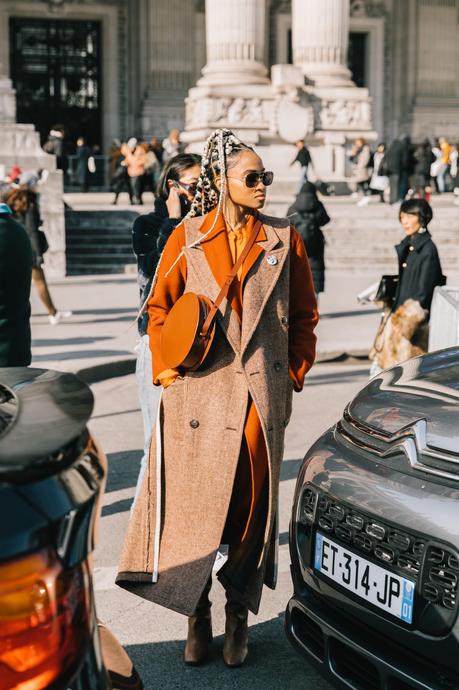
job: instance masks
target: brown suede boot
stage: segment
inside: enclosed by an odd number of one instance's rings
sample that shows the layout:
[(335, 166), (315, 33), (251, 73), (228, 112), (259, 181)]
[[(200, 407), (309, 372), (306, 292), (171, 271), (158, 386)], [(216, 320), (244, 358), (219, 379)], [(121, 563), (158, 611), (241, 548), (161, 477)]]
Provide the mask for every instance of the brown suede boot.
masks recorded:
[(184, 660), (187, 665), (198, 665), (202, 664), (207, 660), (210, 644), (212, 641), (211, 606), (208, 596), (211, 586), (211, 581), (210, 579), (199, 601), (195, 614), (188, 618), (188, 633), (184, 651)]
[(225, 638), (224, 637), (223, 657), (225, 664), (229, 667), (240, 667), (245, 661), (248, 654), (248, 607), (236, 600), (232, 599), (227, 595), (228, 600), (225, 607), (226, 615)]

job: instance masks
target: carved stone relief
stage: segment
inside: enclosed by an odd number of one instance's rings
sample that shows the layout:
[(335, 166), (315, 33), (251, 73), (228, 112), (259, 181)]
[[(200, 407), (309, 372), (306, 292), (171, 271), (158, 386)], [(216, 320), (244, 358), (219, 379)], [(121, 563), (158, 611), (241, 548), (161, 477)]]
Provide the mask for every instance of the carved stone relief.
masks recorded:
[(368, 101), (336, 99), (328, 101), (323, 100), (318, 103), (316, 113), (319, 126), (322, 129), (371, 129), (371, 107)]
[(258, 98), (228, 97), (210, 97), (195, 99), (190, 98), (187, 100), (186, 117), (187, 127), (199, 127), (211, 123), (217, 125), (225, 123), (229, 125), (267, 127), (270, 118), (271, 102)]
[(350, 7), (350, 15), (353, 17), (379, 17), (383, 16), (387, 13), (387, 9), (384, 0), (351, 0)]

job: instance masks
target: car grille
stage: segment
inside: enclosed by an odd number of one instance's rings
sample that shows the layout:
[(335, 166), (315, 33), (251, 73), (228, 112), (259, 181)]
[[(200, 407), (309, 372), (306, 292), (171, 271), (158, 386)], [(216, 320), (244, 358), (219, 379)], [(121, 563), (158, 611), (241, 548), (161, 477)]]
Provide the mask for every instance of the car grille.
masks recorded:
[(388, 435), (378, 431), (360, 421), (355, 420), (346, 408), (342, 419), (336, 424), (335, 433), (338, 438), (373, 455), (383, 458), (398, 455), (404, 455), (407, 460), (407, 467), (413, 469), (414, 473), (423, 472), (439, 478), (459, 481), (459, 456), (451, 452), (437, 450), (429, 447), (427, 441), (427, 425), (425, 420), (420, 420), (411, 426), (393, 435)]
[[(427, 602), (447, 612), (456, 612), (458, 603), (459, 567), (459, 556), (452, 548), (427, 537), (398, 527), (335, 499), (309, 484), (303, 489), (298, 506), (298, 524), (306, 528), (311, 537), (313, 529), (317, 529), (335, 539), (344, 546), (348, 546), (364, 557), (372, 559), (415, 582), (417, 593)], [(310, 552), (305, 561), (306, 567), (311, 564)]]

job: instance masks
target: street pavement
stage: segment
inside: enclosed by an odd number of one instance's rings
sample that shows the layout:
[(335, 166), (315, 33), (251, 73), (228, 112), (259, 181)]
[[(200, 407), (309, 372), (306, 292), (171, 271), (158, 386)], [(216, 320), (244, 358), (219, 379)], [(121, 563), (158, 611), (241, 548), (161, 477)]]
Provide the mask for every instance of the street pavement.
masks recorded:
[[(134, 371), (137, 330), (134, 322), (138, 303), (138, 289), (135, 275), (115, 275), (70, 277), (48, 281), (57, 309), (71, 309), (74, 315), (55, 326), (49, 324), (48, 318), (32, 286), (32, 310), (33, 366), (76, 372), (87, 381), (91, 382)], [(369, 271), (356, 273), (335, 271), (328, 271), (327, 276), (327, 292), (320, 296), (319, 306), (322, 317), (317, 330), (319, 359), (328, 360), (349, 355), (365, 356), (369, 349), (379, 321), (379, 313), (371, 306), (362, 307), (357, 303), (356, 294), (379, 278), (377, 273)]]
[(124, 592), (114, 584), (117, 564), (127, 523), (141, 456), (143, 433), (134, 374), (136, 331), (134, 323), (138, 297), (136, 281), (134, 275), (72, 277), (49, 282), (57, 308), (73, 310), (73, 316), (52, 327), (36, 295), (32, 290), (33, 366), (76, 372), (90, 383), (95, 396), (95, 408), (90, 427), (108, 456), (109, 472), (103, 504), (99, 542), (95, 555), (95, 584), (98, 613), (125, 646), (143, 677), (147, 690), (234, 688), (296, 689), (313, 687), (322, 690), (330, 687), (309, 664), (294, 651), (287, 641), (283, 627), (284, 611), (292, 590), (289, 571), (288, 526), (296, 476), (304, 453), (314, 439), (340, 416), (343, 406), (368, 379), (368, 362), (365, 358), (380, 317), (374, 308), (358, 306), (355, 295), (378, 277), (370, 273), (344, 274), (330, 271), (327, 275), (327, 293), (319, 300), (322, 319), (318, 329), (319, 359), (345, 362), (318, 364), (313, 368), (304, 391), (294, 397), (294, 409), (287, 435), (280, 493), (280, 543), (279, 582), (276, 591), (265, 590), (259, 615), (250, 617), (250, 658), (242, 669), (228, 670), (221, 659), (224, 625), (224, 593), (218, 582), (212, 590), (215, 643), (210, 663), (202, 668), (186, 668), (181, 659), (186, 631), (186, 618)]
[(182, 616), (145, 601), (117, 587), (114, 583), (116, 568), (127, 523), (141, 456), (142, 430), (134, 374), (92, 384), (96, 404), (90, 427), (107, 454), (109, 466), (108, 482), (103, 502), (100, 536), (95, 555), (95, 582), (98, 613), (125, 646), (143, 678), (148, 690), (203, 689), (261, 688), (268, 690), (329, 689), (330, 685), (309, 664), (292, 649), (285, 636), (283, 625), (285, 607), (292, 593), (289, 570), (288, 527), (296, 477), (305, 451), (320, 434), (338, 419), (345, 404), (368, 379), (368, 362), (353, 364), (318, 364), (313, 367), (303, 392), (295, 395), (292, 419), (287, 431), (280, 491), (280, 549), (278, 586), (274, 592), (265, 588), (259, 615), (250, 617), (250, 656), (242, 669), (226, 669), (221, 658), (224, 626), (224, 596), (222, 587), (217, 581), (212, 590), (213, 608), (214, 646), (209, 664), (199, 668), (187, 668), (181, 660), (186, 632), (186, 619)]

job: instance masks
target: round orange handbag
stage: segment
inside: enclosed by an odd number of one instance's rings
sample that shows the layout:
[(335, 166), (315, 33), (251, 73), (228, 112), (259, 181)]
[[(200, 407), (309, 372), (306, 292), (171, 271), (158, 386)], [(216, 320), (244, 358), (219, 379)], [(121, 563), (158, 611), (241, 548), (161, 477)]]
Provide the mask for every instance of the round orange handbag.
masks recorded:
[(204, 295), (191, 292), (186, 293), (179, 298), (170, 311), (162, 328), (160, 344), (162, 359), (167, 368), (194, 371), (202, 365), (211, 347), (215, 333), (217, 312), (222, 301), (227, 296), (232, 283), (238, 271), (254, 243), (262, 224), (258, 221), (254, 226), (251, 235), (240, 256), (225, 280), (223, 286), (214, 302)]
[(216, 323), (214, 318), (204, 331), (205, 324), (213, 306), (212, 301), (204, 295), (188, 292), (178, 299), (169, 313), (161, 331), (161, 356), (167, 367), (173, 369), (182, 368), (192, 371), (198, 368), (204, 360), (214, 339)]

